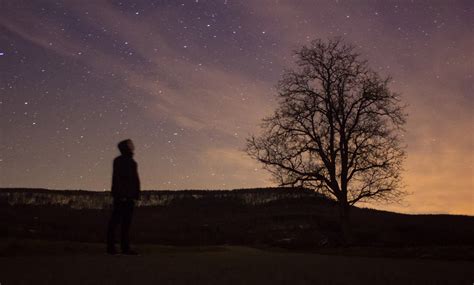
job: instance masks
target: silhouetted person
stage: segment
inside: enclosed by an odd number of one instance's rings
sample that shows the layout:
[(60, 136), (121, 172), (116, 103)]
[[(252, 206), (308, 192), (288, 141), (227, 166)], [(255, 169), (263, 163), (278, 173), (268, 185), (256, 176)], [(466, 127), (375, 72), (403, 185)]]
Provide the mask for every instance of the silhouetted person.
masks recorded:
[(140, 182), (137, 169), (137, 164), (133, 158), (134, 150), (133, 142), (129, 139), (118, 142), (118, 147), (122, 155), (115, 158), (113, 162), (113, 172), (111, 192), (113, 199), (113, 209), (108, 226), (107, 235), (107, 253), (112, 254), (116, 254), (115, 243), (115, 230), (120, 223), (121, 229), (121, 250), (123, 254), (128, 254), (135, 255), (136, 253), (130, 249), (129, 233), (135, 201), (139, 199), (140, 191)]

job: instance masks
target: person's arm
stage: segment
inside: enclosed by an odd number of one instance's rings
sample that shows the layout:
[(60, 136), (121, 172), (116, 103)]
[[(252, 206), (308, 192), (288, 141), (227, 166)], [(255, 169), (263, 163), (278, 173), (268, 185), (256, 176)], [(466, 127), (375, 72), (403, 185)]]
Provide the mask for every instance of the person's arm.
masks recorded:
[(127, 198), (128, 194), (126, 192), (130, 191), (129, 188), (132, 181), (132, 177), (129, 164), (119, 157), (114, 160), (113, 177), (113, 183), (112, 194), (114, 198), (120, 198), (118, 199)]
[(112, 197), (117, 198), (117, 197), (119, 190), (118, 191), (119, 183), (119, 168), (117, 159), (114, 159), (113, 164), (112, 182), (111, 189), (111, 193)]
[(141, 188), (139, 176), (138, 171), (138, 166), (136, 162), (134, 164), (133, 172), (134, 184), (135, 188), (134, 199), (138, 200), (140, 197), (140, 192)]

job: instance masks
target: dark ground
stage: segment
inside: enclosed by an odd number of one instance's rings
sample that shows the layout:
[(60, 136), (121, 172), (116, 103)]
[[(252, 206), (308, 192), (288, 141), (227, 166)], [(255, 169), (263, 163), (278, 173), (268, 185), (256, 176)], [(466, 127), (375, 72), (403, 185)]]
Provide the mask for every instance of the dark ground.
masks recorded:
[(367, 257), (328, 255), (297, 252), (279, 249), (268, 249), (264, 250), (246, 247), (232, 246), (185, 246), (177, 247), (173, 246), (139, 245), (141, 256), (108, 256), (104, 254), (102, 244), (42, 241), (36, 240), (1, 240), (0, 271), (0, 284), (191, 284), (398, 284), (462, 284), (471, 285), (474, 279), (474, 261), (456, 261), (419, 259)]
[[(174, 197), (170, 203), (136, 208), (132, 229), (132, 242), (142, 254), (138, 256), (108, 256), (104, 254), (104, 239), (110, 208), (90, 208), (74, 209), (70, 205), (82, 205), (102, 199), (107, 201), (102, 194), (80, 192), (71, 196), (64, 190), (60, 200), (54, 191), (43, 190), (34, 200), (30, 199), (37, 190), (15, 190), (22, 195), (23, 203), (12, 204), (12, 192), (0, 192), (0, 284), (237, 284), (474, 284), (474, 217), (446, 215), (409, 215), (358, 208), (352, 208), (353, 241), (350, 247), (342, 244), (336, 205), (332, 201), (316, 196), (293, 196), (279, 190), (277, 199), (271, 199), (274, 192), (251, 191), (221, 192), (181, 192), (161, 194), (148, 193), (147, 201), (152, 201), (153, 195)], [(248, 203), (248, 197), (254, 199), (260, 203)]]

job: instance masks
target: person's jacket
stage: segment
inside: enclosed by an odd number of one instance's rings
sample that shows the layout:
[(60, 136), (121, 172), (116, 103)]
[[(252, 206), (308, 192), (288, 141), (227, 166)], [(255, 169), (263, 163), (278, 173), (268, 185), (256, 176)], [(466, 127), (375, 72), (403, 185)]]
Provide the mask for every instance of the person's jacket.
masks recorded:
[(131, 154), (122, 154), (114, 159), (113, 166), (112, 185), (111, 189), (112, 195), (114, 199), (139, 199), (140, 191), (140, 182), (138, 174), (137, 165)]

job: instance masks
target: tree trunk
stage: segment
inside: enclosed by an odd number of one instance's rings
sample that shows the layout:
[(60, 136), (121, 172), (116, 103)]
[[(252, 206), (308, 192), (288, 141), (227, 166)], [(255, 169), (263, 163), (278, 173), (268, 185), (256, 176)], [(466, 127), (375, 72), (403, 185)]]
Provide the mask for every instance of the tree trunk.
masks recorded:
[(342, 202), (339, 204), (340, 216), (340, 222), (341, 230), (343, 235), (343, 239), (344, 245), (348, 246), (348, 245), (352, 244), (353, 240), (352, 237), (352, 233), (350, 217), (350, 205), (346, 202)]

